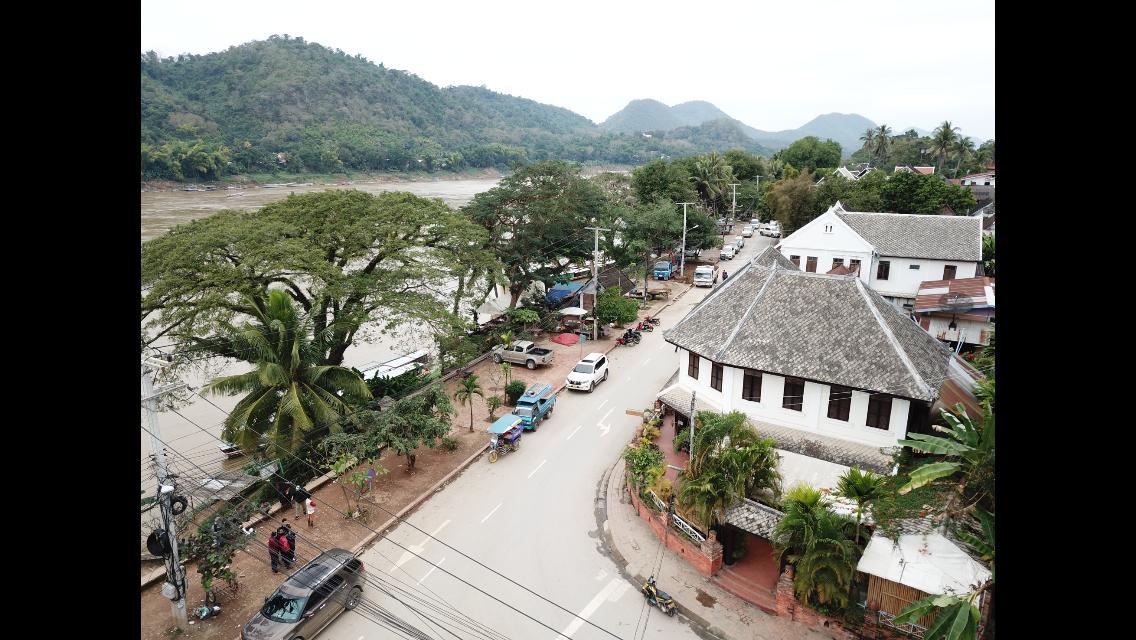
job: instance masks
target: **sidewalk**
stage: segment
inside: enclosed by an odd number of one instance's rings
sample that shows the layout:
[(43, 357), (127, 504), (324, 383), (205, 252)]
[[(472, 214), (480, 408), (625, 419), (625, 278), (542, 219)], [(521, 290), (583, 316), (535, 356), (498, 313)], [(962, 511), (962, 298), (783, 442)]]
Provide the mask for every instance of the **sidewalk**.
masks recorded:
[[(699, 573), (676, 554), (667, 548), (663, 553), (661, 568), (656, 575), (659, 587), (675, 599), (680, 614), (689, 618), (715, 637), (726, 639), (787, 640), (825, 640), (833, 638), (800, 623), (767, 614), (727, 592)], [(638, 517), (628, 495), (624, 479), (624, 462), (621, 457), (601, 484), (601, 494), (597, 499), (603, 501), (607, 519), (603, 524), (604, 537), (613, 558), (638, 590), (648, 575), (653, 572), (661, 543), (645, 522)]]

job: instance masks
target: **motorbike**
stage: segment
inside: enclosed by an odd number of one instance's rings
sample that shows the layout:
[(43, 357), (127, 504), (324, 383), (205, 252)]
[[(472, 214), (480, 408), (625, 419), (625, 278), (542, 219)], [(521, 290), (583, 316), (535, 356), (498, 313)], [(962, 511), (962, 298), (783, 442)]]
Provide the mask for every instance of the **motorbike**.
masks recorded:
[(654, 576), (650, 576), (642, 587), (641, 591), (650, 604), (657, 606), (665, 613), (670, 616), (674, 616), (677, 611), (674, 599), (666, 593), (657, 588)]
[(634, 328), (628, 328), (626, 333), (625, 335), (629, 334), (639, 339), (642, 337), (640, 332)]
[(648, 316), (643, 321), (654, 326), (658, 326), (661, 321), (656, 317), (652, 317)]
[(634, 330), (641, 331), (646, 331), (650, 332), (654, 330), (654, 326), (650, 324), (640, 321)]
[(640, 340), (636, 337), (625, 334), (624, 335), (616, 339), (616, 344), (621, 345), (634, 345), (638, 344)]

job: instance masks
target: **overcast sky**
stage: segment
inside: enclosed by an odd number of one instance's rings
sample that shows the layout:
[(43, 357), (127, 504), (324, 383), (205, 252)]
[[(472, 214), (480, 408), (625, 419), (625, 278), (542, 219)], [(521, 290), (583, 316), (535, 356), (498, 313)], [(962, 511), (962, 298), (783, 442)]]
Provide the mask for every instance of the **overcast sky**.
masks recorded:
[(947, 3), (875, 0), (791, 2), (697, 0), (684, 2), (615, 0), (390, 2), (198, 0), (191, 1), (141, 0), (141, 51), (155, 50), (162, 56), (211, 52), (284, 33), (411, 73), (439, 86), (468, 84), (567, 108), (599, 123), (636, 98), (652, 98), (671, 105), (691, 100), (708, 100), (731, 116), (764, 131), (796, 128), (824, 112), (857, 113), (900, 132), (909, 125), (929, 130), (946, 119), (979, 142), (994, 136), (994, 0), (957, 0)]

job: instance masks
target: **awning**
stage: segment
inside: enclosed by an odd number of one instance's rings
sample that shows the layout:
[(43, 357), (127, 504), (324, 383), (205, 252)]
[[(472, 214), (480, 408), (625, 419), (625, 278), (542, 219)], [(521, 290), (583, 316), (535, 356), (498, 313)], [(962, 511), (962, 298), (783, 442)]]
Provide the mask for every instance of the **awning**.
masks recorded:
[(726, 518), (727, 523), (752, 534), (767, 539), (771, 539), (775, 528), (785, 515), (780, 511), (744, 497), (742, 502), (727, 511)]
[(991, 577), (990, 571), (941, 534), (931, 533), (924, 535), (901, 535), (896, 543), (884, 536), (876, 535), (870, 540), (857, 566), (858, 571), (910, 587), (931, 595), (951, 594), (964, 595), (975, 590)]
[[(656, 396), (656, 398), (682, 415), (690, 418), (691, 394), (692, 393), (676, 384), (668, 387), (659, 392)], [(700, 399), (696, 399), (695, 411), (712, 411), (721, 413), (724, 410), (719, 406), (710, 404)]]
[(568, 307), (559, 311), (560, 315), (577, 316), (585, 316), (588, 312), (587, 310), (580, 307)]

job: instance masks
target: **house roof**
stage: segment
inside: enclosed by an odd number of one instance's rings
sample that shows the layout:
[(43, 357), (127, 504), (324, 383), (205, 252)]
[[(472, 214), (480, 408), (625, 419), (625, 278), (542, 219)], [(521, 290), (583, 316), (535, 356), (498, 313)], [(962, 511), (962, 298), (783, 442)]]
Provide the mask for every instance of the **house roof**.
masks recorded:
[(979, 308), (995, 308), (995, 278), (988, 276), (981, 276), (972, 278), (926, 281), (920, 284), (913, 310), (917, 313), (926, 313), (934, 311), (963, 311)]
[(944, 260), (981, 261), (981, 226), (971, 216), (954, 216), (861, 212), (853, 213), (845, 212), (841, 206), (837, 208), (836, 215), (869, 243), (875, 246), (876, 252), (882, 256), (906, 257)]
[(799, 270), (797, 266), (776, 249), (775, 245), (770, 245), (751, 259), (749, 263), (767, 267), (771, 267), (776, 264), (785, 269), (794, 270)]
[(858, 571), (911, 587), (928, 594), (938, 595), (949, 593), (963, 595), (976, 589), (991, 576), (991, 572), (948, 538), (938, 533), (932, 532), (924, 535), (903, 534), (895, 542), (881, 535), (874, 535), (865, 549), (857, 566)]
[(962, 177), (961, 179), (966, 179), (982, 177), (995, 177), (995, 171), (988, 171), (967, 175)]
[(828, 271), (826, 275), (848, 275), (853, 274), (856, 272), (842, 263)]
[(749, 263), (742, 267), (663, 335), (667, 341), (718, 363), (925, 401), (933, 401), (946, 374), (950, 351), (854, 276), (829, 276)]
[(913, 166), (912, 170), (917, 173), (926, 175), (930, 175), (935, 173), (935, 166)]
[(754, 501), (744, 497), (742, 502), (729, 509), (726, 513), (726, 522), (750, 533), (766, 539), (772, 538), (774, 530), (783, 517), (783, 513), (773, 508)]

